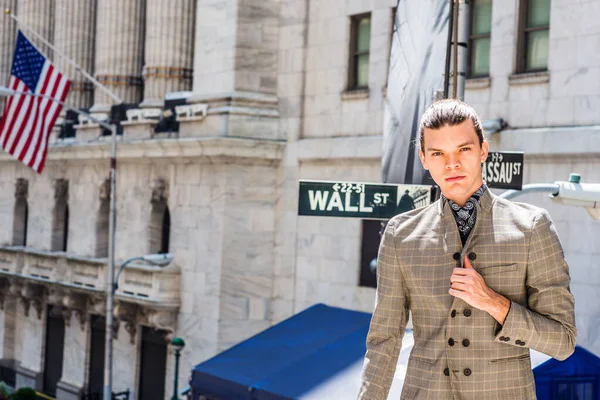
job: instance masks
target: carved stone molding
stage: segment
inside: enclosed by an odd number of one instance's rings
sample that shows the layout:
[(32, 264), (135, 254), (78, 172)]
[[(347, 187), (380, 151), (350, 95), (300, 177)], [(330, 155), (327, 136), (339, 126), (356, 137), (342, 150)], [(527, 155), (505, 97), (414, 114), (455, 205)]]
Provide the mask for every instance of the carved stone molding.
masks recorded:
[(172, 310), (149, 310), (146, 314), (146, 319), (147, 324), (157, 329), (169, 331), (174, 331), (176, 327), (177, 319), (177, 312)]
[(55, 197), (54, 195), (55, 200), (68, 200), (68, 180), (64, 179), (57, 179), (55, 182)]
[(99, 191), (99, 198), (101, 201), (110, 199), (111, 191), (110, 179), (106, 179), (100, 186)]
[(6, 299), (6, 295), (10, 290), (10, 282), (9, 280), (5, 278), (1, 278), (0, 281), (0, 310), (4, 310), (5, 301)]
[(15, 190), (15, 198), (27, 198), (28, 196), (28, 182), (26, 179), (22, 178), (18, 178), (16, 183)]
[(62, 305), (63, 303), (63, 299), (65, 295), (65, 292), (61, 289), (53, 288), (49, 288), (48, 293), (47, 300), (48, 304), (57, 305)]
[(166, 201), (168, 197), (168, 186), (165, 180), (161, 178), (156, 178), (152, 183), (152, 192), (151, 203), (158, 203), (162, 201)]
[(71, 311), (74, 311), (79, 320), (81, 330), (84, 332), (87, 321), (89, 313), (88, 300), (88, 296), (80, 293), (67, 293), (67, 295), (63, 297), (62, 303), (65, 308), (69, 310), (69, 320), (71, 315)]
[(139, 316), (141, 312), (140, 308), (136, 304), (119, 301), (115, 306), (114, 311), (115, 320), (121, 321), (125, 322), (124, 327), (126, 331), (130, 336), (130, 343), (134, 345), (137, 331), (137, 327)]
[(32, 305), (37, 314), (38, 319), (42, 319), (43, 307), (45, 303), (45, 290), (44, 286), (33, 284), (28, 283), (22, 286), (20, 294), (25, 316), (28, 317), (30, 308)]

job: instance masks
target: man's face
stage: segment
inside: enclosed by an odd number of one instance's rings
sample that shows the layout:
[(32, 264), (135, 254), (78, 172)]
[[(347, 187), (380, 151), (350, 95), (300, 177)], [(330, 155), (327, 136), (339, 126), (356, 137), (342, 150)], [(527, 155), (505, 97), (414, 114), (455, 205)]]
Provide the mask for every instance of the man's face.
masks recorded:
[(482, 177), (481, 164), (486, 160), (489, 148), (488, 142), (484, 142), (481, 147), (471, 119), (467, 119), (463, 123), (453, 126), (444, 126), (438, 130), (424, 129), (424, 147), (420, 152), (420, 159), (425, 169), (429, 170), (432, 177), (439, 186), (444, 196), (463, 207), (467, 199), (483, 184)]

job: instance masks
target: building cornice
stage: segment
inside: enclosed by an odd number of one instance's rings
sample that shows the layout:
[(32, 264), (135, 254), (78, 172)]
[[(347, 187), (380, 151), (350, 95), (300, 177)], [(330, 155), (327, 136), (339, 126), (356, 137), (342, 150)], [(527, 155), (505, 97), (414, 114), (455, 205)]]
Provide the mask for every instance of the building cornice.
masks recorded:
[(299, 161), (335, 160), (354, 159), (373, 159), (380, 160), (383, 154), (383, 136), (359, 136), (357, 137), (339, 137), (319, 138), (303, 139), (297, 142), (297, 152)]
[[(248, 159), (253, 159), (265, 161), (279, 161), (282, 157), (286, 143), (282, 141), (224, 137), (185, 137), (186, 138), (151, 139), (124, 141), (119, 137), (117, 148), (117, 158), (121, 160), (126, 159), (155, 158), (199, 158), (208, 157), (212, 159), (221, 157), (225, 158)], [(111, 149), (110, 137), (101, 137), (96, 141), (82, 143), (72, 140), (56, 142), (50, 145), (47, 158), (51, 161), (58, 160), (100, 160), (109, 158)], [(0, 161), (14, 160), (10, 155), (3, 152), (0, 156)]]
[(556, 127), (524, 128), (504, 130), (498, 133), (492, 134), (489, 139), (491, 151), (523, 151), (526, 158), (544, 159), (571, 158), (575, 156), (579, 158), (600, 156), (600, 126), (581, 126), (579, 127)]

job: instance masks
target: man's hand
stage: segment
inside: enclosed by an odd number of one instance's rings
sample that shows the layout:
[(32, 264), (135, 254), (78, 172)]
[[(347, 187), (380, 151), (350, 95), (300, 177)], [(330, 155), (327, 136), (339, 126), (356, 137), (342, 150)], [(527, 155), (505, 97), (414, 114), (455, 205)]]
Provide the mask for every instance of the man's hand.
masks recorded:
[(451, 278), (451, 287), (448, 293), (463, 300), (473, 307), (487, 312), (502, 325), (510, 308), (510, 300), (499, 294), (488, 287), (483, 278), (472, 266), (469, 259), (465, 255), (464, 264), (464, 268), (454, 268)]

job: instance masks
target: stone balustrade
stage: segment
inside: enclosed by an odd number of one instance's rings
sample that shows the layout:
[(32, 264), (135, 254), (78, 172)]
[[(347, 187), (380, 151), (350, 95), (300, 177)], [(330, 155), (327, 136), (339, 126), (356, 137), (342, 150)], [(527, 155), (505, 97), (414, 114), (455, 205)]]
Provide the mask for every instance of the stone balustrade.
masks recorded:
[[(85, 291), (102, 295), (106, 287), (106, 259), (76, 256), (66, 253), (35, 250), (19, 246), (0, 246), (0, 275), (13, 281), (17, 279), (47, 286), (51, 289), (59, 288), (66, 290)], [(128, 265), (122, 273), (116, 295), (117, 300), (144, 305), (158, 305), (162, 307), (178, 307), (180, 302), (180, 271), (177, 266), (159, 267), (137, 263)]]

